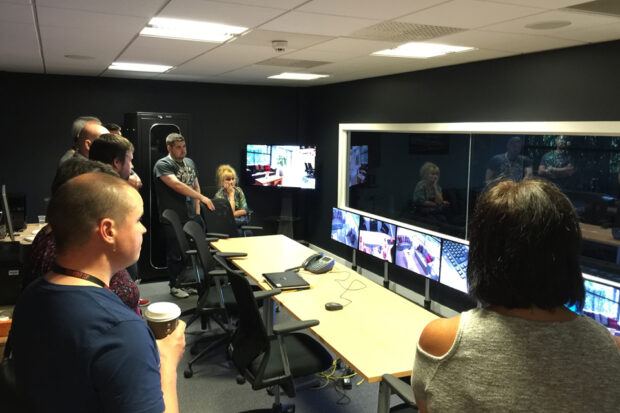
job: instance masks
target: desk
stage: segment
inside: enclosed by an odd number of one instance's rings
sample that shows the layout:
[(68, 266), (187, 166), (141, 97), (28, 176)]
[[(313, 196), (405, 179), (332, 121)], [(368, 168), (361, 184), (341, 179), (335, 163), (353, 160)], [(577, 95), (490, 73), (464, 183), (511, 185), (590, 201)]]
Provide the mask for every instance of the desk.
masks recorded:
[[(320, 324), (310, 329), (317, 338), (368, 382), (379, 382), (383, 374), (390, 373), (398, 377), (411, 376), (417, 341), (424, 327), (437, 316), (340, 264), (336, 264), (333, 270), (325, 274), (313, 274), (300, 270), (300, 274), (312, 287), (307, 290), (281, 293), (273, 298), (297, 319), (318, 319)], [(264, 289), (271, 289), (261, 275), (267, 272), (277, 272), (298, 265), (314, 251), (282, 235), (271, 235), (243, 238), (233, 238), (220, 240), (211, 244), (218, 250), (226, 252), (247, 252), (247, 257), (233, 260), (234, 264), (244, 271)], [(346, 300), (339, 297), (349, 285), (351, 290), (343, 295), (352, 302), (339, 311), (328, 312), (324, 307), (325, 302), (335, 301), (346, 305)], [(357, 291), (363, 285), (367, 286)]]
[(620, 240), (614, 239), (611, 232), (611, 228), (603, 228), (599, 226), (590, 224), (580, 223), (580, 227), (582, 232), (582, 237), (585, 239), (614, 246), (616, 247), (620, 247)]
[(269, 175), (262, 178), (256, 178), (256, 183), (257, 181), (259, 185), (266, 186), (277, 186), (277, 185), (282, 183), (282, 177), (277, 175)]
[[(36, 234), (31, 233), (40, 229), (41, 228), (38, 223), (28, 223), (26, 229), (22, 231), (14, 233), (15, 237), (15, 241), (20, 243), (22, 245), (31, 245), (32, 241), (24, 239), (27, 237), (31, 237), (34, 239)], [(0, 239), (0, 242), (10, 242), (10, 238), (7, 231), (7, 234), (5, 238)]]

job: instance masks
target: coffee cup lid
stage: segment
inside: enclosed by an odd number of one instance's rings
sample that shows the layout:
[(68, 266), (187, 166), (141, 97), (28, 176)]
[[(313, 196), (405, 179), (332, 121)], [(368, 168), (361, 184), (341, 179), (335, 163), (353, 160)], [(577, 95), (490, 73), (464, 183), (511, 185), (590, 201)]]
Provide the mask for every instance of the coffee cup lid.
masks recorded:
[(181, 315), (181, 309), (177, 304), (169, 302), (156, 302), (158, 303), (153, 303), (148, 306), (144, 314), (146, 318), (152, 321), (167, 321), (172, 319), (177, 318)]

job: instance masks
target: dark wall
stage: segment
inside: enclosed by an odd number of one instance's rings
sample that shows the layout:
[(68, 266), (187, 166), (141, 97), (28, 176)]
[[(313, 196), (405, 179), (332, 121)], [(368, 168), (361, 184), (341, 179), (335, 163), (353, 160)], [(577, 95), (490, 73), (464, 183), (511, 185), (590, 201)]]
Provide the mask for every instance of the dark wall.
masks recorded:
[[(315, 202), (316, 207), (311, 213), (312, 227), (308, 228), (308, 241), (345, 257), (350, 257), (350, 249), (330, 239), (331, 208), (337, 203), (337, 178), (338, 123), (411, 123), (436, 122), (557, 121), (587, 121), (620, 120), (620, 76), (620, 41), (500, 59), (313, 88), (303, 89), (303, 138), (316, 140), (321, 160), (321, 189)], [(420, 290), (423, 283), (420, 277), (413, 277), (390, 265), (390, 272), (396, 279), (405, 278), (415, 289)], [(376, 260), (362, 255), (360, 259), (363, 266), (382, 274), (382, 265)]]
[[(214, 185), (215, 168), (222, 163), (229, 163), (239, 171), (242, 146), (249, 142), (294, 143), (298, 140), (298, 90), (294, 88), (241, 86), (178, 82), (22, 74), (0, 72), (5, 108), (0, 114), (5, 133), (3, 157), (0, 167), (0, 183), (5, 183), (11, 192), (26, 192), (28, 215), (31, 221), (45, 211), (44, 197), (49, 196), (49, 188), (60, 157), (71, 145), (70, 129), (73, 119), (80, 115), (95, 115), (106, 121), (122, 124), (125, 113), (141, 111), (150, 112), (186, 113), (192, 116), (192, 125), (188, 155), (197, 163), (201, 186)], [(271, 190), (260, 191), (250, 187), (247, 200), (259, 215), (279, 213), (279, 193)]]

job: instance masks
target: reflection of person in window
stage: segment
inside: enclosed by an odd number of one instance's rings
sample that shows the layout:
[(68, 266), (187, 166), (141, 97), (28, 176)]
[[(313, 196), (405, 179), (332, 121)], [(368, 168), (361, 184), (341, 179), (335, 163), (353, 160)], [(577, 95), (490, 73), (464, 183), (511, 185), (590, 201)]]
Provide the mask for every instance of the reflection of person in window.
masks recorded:
[(430, 161), (423, 164), (420, 170), (420, 175), (421, 179), (417, 184), (414, 190), (413, 201), (416, 206), (427, 207), (438, 209), (449, 204), (448, 202), (443, 199), (441, 187), (438, 184), (440, 174), (440, 170), (438, 166)]
[(532, 177), (533, 172), (531, 159), (520, 154), (522, 149), (523, 144), (522, 139), (518, 136), (512, 136), (507, 143), (507, 152), (499, 154), (492, 157), (489, 162), (486, 170), (485, 183), (487, 185), (494, 181), (502, 181), (511, 180), (515, 182), (519, 182), (523, 179)]
[(542, 157), (538, 170), (538, 175), (547, 179), (553, 182), (561, 188), (565, 190), (570, 177), (574, 174), (575, 170), (571, 158), (567, 149), (568, 143), (566, 137), (560, 134), (555, 141), (556, 149), (548, 152)]

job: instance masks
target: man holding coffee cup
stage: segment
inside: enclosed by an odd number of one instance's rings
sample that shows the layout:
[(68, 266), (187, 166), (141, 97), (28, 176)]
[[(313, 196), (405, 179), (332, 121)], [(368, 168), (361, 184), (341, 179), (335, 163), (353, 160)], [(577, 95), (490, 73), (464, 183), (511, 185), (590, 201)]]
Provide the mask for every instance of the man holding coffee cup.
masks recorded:
[(143, 206), (139, 193), (121, 179), (99, 173), (88, 173), (72, 179), (60, 187), (51, 199), (47, 215), (55, 234), (58, 255), (53, 271), (31, 284), (22, 294), (16, 307), (10, 338), (12, 345), (18, 391), (32, 411), (42, 411), (177, 412), (176, 371), (185, 347), (184, 333), (185, 325), (181, 320), (171, 334), (157, 341), (143, 320), (106, 288), (113, 273), (137, 261), (145, 229), (140, 222)]

